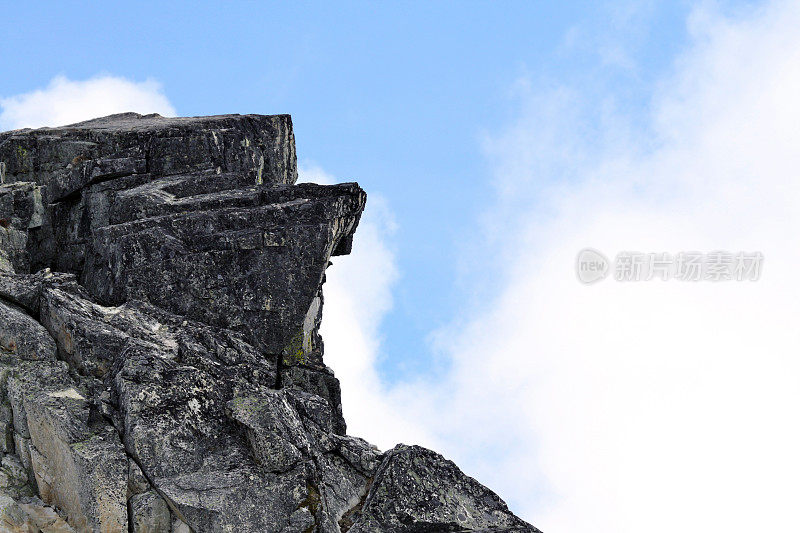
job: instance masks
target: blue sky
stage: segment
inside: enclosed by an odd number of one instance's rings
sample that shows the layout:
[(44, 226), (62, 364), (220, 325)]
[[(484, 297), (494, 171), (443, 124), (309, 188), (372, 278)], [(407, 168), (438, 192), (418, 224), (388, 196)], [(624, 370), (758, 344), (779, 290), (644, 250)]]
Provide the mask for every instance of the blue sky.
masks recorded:
[[(199, 115), (229, 113), (291, 113), (304, 180), (326, 182), (356, 180), (371, 194), (351, 257), (337, 258), (329, 271), (323, 325), (327, 361), (341, 380), (348, 428), (387, 449), (397, 442), (419, 442), (441, 451), (506, 499), (513, 510), (546, 531), (668, 532), (678, 526), (687, 531), (788, 531), (800, 493), (800, 429), (794, 422), (799, 401), (800, 279), (796, 276), (800, 153), (800, 6), (791, 0), (758, 2), (463, 2), (232, 4), (145, 2), (123, 8), (105, 3), (7, 5), (0, 40), (0, 128), (53, 124), (124, 110)], [(604, 252), (759, 251), (765, 256), (764, 276), (756, 283), (600, 283), (588, 288), (575, 281), (575, 253), (588, 245)]]
[(522, 77), (544, 85), (570, 85), (598, 99), (612, 91), (632, 113), (647, 98), (649, 85), (661, 70), (666, 69), (685, 42), (686, 3), (625, 3), (606, 6), (590, 2), (516, 2), (306, 3), (139, 2), (125, 8), (105, 2), (83, 4), (35, 2), (6, 8), (0, 46), (3, 51), (1, 95), (9, 96), (44, 86), (58, 73), (79, 80), (105, 73), (136, 80), (155, 79), (181, 116), (229, 113), (291, 113), (295, 126), (299, 162), (318, 165), (337, 178), (358, 181), (368, 191), (386, 196), (398, 222), (393, 242), (401, 278), (395, 289), (395, 305), (383, 326), (385, 356), (380, 363), (386, 379), (429, 370), (428, 333), (448, 322), (465, 302), (459, 283), (462, 244), (475, 238), (476, 217), (492, 194), (491, 170), (482, 146), (484, 137), (502, 129), (516, 113), (514, 86)]

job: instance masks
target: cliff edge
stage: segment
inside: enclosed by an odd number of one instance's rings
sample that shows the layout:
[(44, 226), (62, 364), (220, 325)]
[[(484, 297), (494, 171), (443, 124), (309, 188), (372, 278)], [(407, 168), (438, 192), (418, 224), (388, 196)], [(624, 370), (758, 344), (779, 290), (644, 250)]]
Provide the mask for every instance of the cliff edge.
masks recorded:
[(435, 452), (416, 446), (399, 445), (385, 453), (346, 432), (338, 380), (325, 364), (319, 328), (323, 306), (322, 288), (331, 256), (349, 253), (367, 194), (356, 184), (298, 184), (294, 136), (290, 116), (233, 115), (181, 118), (124, 113), (68, 126), (0, 132), (0, 532), (435, 532), (456, 531), (537, 532), (535, 528), (513, 515), (499, 497)]

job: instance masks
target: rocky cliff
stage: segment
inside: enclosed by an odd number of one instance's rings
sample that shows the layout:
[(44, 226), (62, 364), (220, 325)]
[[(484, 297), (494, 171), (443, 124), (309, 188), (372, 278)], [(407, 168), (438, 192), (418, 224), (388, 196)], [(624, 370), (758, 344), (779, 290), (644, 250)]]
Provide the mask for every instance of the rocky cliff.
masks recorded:
[(342, 532), (538, 531), (509, 512), (503, 500), (435, 452), (416, 446), (400, 445), (385, 453), (359, 438), (347, 435), (337, 379), (323, 361), (323, 343), (318, 332), (323, 308), (322, 287), (331, 256), (348, 253), (367, 196), (357, 184), (298, 185), (293, 131), (290, 116), (233, 115), (191, 118), (167, 118), (126, 113), (63, 127), (0, 133), (0, 531), (25, 532)]

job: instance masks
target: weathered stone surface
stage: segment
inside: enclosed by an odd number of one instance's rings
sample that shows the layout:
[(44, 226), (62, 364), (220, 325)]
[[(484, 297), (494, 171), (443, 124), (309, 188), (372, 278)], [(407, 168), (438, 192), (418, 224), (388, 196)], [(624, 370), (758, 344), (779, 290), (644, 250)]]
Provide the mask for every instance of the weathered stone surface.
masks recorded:
[(181, 520), (177, 519), (177, 520), (173, 521), (172, 529), (172, 533), (192, 533), (189, 527), (186, 523)]
[(0, 331), (0, 351), (7, 355), (24, 360), (54, 360), (56, 356), (56, 346), (46, 329), (17, 306), (0, 301), (0, 324), (4, 324)]
[[(272, 354), (279, 354), (298, 337), (298, 358), (313, 350), (310, 340), (315, 322), (306, 325), (305, 316), (318, 307), (315, 298), (330, 257), (342, 239), (352, 233), (366, 197), (357, 185), (322, 186), (304, 184), (291, 187), (237, 189), (235, 193), (209, 193), (187, 199), (162, 191), (126, 191), (136, 207), (118, 216), (113, 209), (121, 203), (119, 194), (111, 212), (111, 223), (96, 229), (81, 282), (93, 296), (102, 301), (117, 304), (133, 299), (146, 300), (162, 308), (209, 324), (242, 332), (250, 342)], [(277, 271), (291, 272), (292, 276), (275, 276)], [(150, 189), (165, 182), (147, 184)], [(208, 181), (221, 179), (209, 176)]]
[(50, 202), (56, 201), (80, 190), (91, 183), (138, 174), (168, 175), (201, 170), (237, 171), (248, 175), (253, 183), (293, 184), (297, 177), (294, 138), (290, 116), (228, 115), (206, 117), (172, 118), (132, 113), (123, 113), (59, 128), (23, 129), (0, 134), (0, 161), (4, 162), (3, 183), (27, 181), (48, 186)]
[(15, 452), (13, 424), (13, 415), (10, 403), (3, 399), (2, 403), (0, 403), (0, 453), (11, 454)]
[(34, 274), (17, 274), (5, 272), (0, 272), (0, 299), (16, 305), (22, 308), (34, 318), (38, 318), (43, 285), (47, 282), (53, 285), (74, 283), (75, 275), (53, 272), (49, 269), (44, 269)]
[(294, 185), (297, 175), (292, 126), (288, 116), (232, 115), (175, 119), (127, 113), (59, 128), (0, 133), (0, 455), (0, 531), (274, 532), (537, 531), (511, 514), (497, 496), (432, 451), (401, 446), (385, 455), (364, 440), (346, 434), (338, 379), (324, 361), (320, 334), (325, 274), (331, 256), (349, 253), (367, 195), (356, 184)]
[(284, 388), (293, 389), (310, 392), (326, 399), (332, 409), (333, 423), (333, 431), (340, 434), (346, 433), (346, 428), (341, 401), (341, 390), (339, 382), (330, 368), (317, 366), (311, 361), (305, 362), (294, 360), (287, 361), (284, 357), (280, 386)]
[(38, 307), (41, 285), (40, 281), (29, 275), (19, 275), (8, 272), (4, 272), (0, 271), (0, 298), (12, 303), (19, 305), (31, 312), (38, 314)]
[(374, 531), (413, 532), (435, 532), (477, 530), (492, 528), (503, 528), (534, 533), (538, 531), (510, 513), (505, 504), (497, 495), (473, 479), (462, 473), (455, 464), (432, 451), (418, 446), (399, 445), (387, 453), (382, 463), (378, 468), (368, 494), (349, 531), (351, 533), (362, 533)]
[(129, 459), (128, 470), (128, 500), (132, 496), (141, 494), (148, 491), (152, 488), (150, 484), (141, 469), (135, 461)]
[(55, 509), (46, 505), (38, 499), (27, 497), (16, 499), (4, 494), (0, 494), (0, 531), (7, 533), (75, 533), (75, 531)]
[(15, 271), (28, 273), (32, 259), (37, 255), (36, 251), (39, 239), (44, 237), (39, 230), (45, 225), (47, 212), (43, 204), (42, 189), (34, 183), (24, 182), (19, 182), (11, 184), (0, 184), (0, 271), (16, 272)]
[(34, 474), (39, 495), (46, 503), (57, 506), (65, 512), (71, 525), (77, 530), (99, 530), (111, 532), (127, 532), (126, 486), (127, 482), (127, 459), (117, 432), (102, 419), (94, 419), (89, 400), (89, 390), (82, 384), (73, 382), (64, 363), (60, 362), (21, 363), (9, 380), (9, 389), (16, 392), (11, 396), (22, 402), (22, 408), (14, 409), (15, 417), (24, 415), (26, 428), (30, 438), (31, 468)]
[(39, 302), (43, 280), (69, 276), (62, 274), (52, 274), (49, 269), (45, 269), (34, 275), (20, 274), (16, 274), (8, 272), (0, 272), (0, 299), (3, 299), (22, 307), (34, 316), (38, 316), (39, 310)]
[(169, 509), (163, 498), (156, 491), (151, 491), (134, 496), (130, 500), (132, 531), (135, 533), (159, 533), (168, 532), (171, 527), (171, 518)]
[(33, 496), (34, 493), (33, 488), (29, 482), (27, 470), (18, 457), (11, 453), (9, 453), (3, 457), (0, 466), (0, 491), (5, 494), (17, 499)]
[(263, 391), (260, 396), (238, 397), (227, 403), (230, 417), (243, 425), (246, 429), (249, 444), (257, 462), (272, 472), (284, 472), (290, 470), (302, 460), (310, 456), (311, 445), (299, 417), (296, 412), (289, 404), (284, 391)]

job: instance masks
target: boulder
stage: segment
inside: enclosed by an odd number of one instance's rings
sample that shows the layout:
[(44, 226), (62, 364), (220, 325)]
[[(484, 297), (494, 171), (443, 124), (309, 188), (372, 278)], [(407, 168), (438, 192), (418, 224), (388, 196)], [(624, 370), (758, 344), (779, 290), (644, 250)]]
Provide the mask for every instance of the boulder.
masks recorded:
[(350, 518), (352, 525), (347, 530), (351, 533), (362, 533), (378, 531), (407, 532), (446, 532), (491, 530), (537, 532), (538, 530), (513, 515), (499, 496), (462, 472), (453, 462), (432, 451), (419, 446), (409, 446), (401, 444), (388, 452), (377, 470), (368, 494), (358, 510)]
[(23, 309), (0, 299), (0, 324), (4, 324), (0, 331), (0, 351), (6, 355), (24, 360), (56, 360), (56, 345), (47, 330), (38, 322), (26, 313)]

